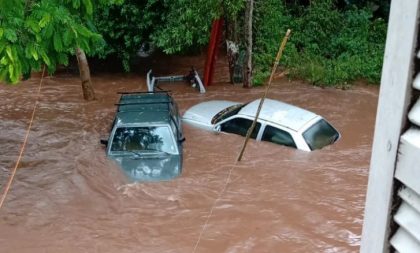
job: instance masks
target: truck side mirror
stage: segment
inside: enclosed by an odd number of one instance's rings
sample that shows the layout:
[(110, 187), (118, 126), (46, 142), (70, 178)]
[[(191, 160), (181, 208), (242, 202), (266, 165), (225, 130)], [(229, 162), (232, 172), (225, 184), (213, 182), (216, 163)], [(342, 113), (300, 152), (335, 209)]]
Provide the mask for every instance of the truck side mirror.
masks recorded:
[(183, 137), (178, 140), (181, 144), (182, 143), (186, 140), (185, 137)]
[(104, 145), (108, 145), (108, 140), (104, 139), (102, 139), (101, 138), (100, 143)]

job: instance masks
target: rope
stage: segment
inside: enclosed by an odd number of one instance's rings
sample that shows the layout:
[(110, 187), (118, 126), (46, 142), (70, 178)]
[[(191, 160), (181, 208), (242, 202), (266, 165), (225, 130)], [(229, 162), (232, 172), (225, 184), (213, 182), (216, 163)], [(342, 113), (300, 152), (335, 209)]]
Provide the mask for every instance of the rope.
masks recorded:
[(260, 102), (258, 110), (252, 126), (250, 128), (247, 133), (247, 136), (244, 143), (239, 155), (234, 165), (230, 169), (224, 185), (221, 191), (218, 196), (213, 203), (208, 214), (205, 222), (192, 252), (195, 253), (201, 240), (202, 236), (208, 225), (210, 219), (212, 215), (217, 202), (219, 201), (225, 192), (229, 183), (233, 170), (237, 164), (241, 159), (245, 149), (246, 145), (251, 133), (253, 130), (264, 100), (267, 95), (270, 86), (279, 62), (281, 58), (284, 49), (291, 32), (292, 30), (288, 29), (285, 36), (282, 41), (280, 45), (278, 53), (277, 53), (273, 68), (263, 97)]
[(197, 241), (192, 252), (195, 253), (201, 240), (203, 234), (206, 229), (210, 219), (212, 215), (217, 202), (219, 201), (226, 190), (230, 180), (233, 170), (236, 165), (237, 161), (230, 169), (225, 181), (225, 183), (221, 191), (218, 196), (213, 203), (202, 229), (200, 233)]
[(39, 102), (40, 93), (43, 81), (45, 70), (45, 65), (44, 65), (38, 89), (37, 96), (33, 109), (30, 121), (27, 129), (26, 132), (23, 143), (22, 143), (19, 155), (14, 168), (13, 169), (5, 188), (4, 189), (0, 202), (0, 210), (2, 207), (4, 202), (9, 191), (14, 178), (18, 167), (24, 152), (27, 142), (34, 118), (37, 106)]

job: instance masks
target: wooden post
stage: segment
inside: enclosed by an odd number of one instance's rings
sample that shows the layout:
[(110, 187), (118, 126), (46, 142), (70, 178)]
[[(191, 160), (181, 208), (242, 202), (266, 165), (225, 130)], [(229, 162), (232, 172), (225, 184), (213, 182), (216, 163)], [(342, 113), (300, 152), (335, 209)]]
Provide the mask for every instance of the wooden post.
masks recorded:
[(90, 71), (88, 63), (87, 58), (84, 52), (81, 48), (77, 48), (76, 51), (76, 55), (78, 63), (79, 71), (82, 84), (83, 95), (85, 100), (91, 101), (96, 99), (94, 90), (92, 84), (90, 75)]
[(279, 62), (282, 56), (285, 46), (292, 30), (288, 29), (284, 38), (283, 39), (278, 51), (274, 64), (272, 68), (271, 74), (263, 96), (260, 101), (254, 120), (250, 128), (248, 129), (246, 137), (239, 155), (237, 159), (237, 161), (241, 161), (243, 155), (248, 141), (251, 135), (251, 134), (255, 128), (258, 118), (264, 102), (265, 98), (266, 98), (275, 73)]

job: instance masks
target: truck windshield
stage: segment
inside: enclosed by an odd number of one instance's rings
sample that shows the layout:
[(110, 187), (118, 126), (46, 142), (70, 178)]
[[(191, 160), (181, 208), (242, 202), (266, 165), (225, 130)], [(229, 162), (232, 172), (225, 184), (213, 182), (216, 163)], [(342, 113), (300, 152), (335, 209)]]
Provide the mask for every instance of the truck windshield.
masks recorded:
[(115, 154), (123, 154), (127, 151), (131, 153), (133, 152), (138, 153), (149, 153), (162, 152), (172, 154), (177, 154), (177, 149), (173, 139), (171, 135), (170, 130), (167, 126), (159, 126), (157, 127), (120, 127), (116, 129), (112, 143), (111, 148), (111, 152)]
[(303, 136), (305, 140), (311, 149), (311, 150), (320, 149), (327, 145), (334, 143), (340, 136), (340, 135), (328, 122), (323, 119), (321, 119), (303, 133)]

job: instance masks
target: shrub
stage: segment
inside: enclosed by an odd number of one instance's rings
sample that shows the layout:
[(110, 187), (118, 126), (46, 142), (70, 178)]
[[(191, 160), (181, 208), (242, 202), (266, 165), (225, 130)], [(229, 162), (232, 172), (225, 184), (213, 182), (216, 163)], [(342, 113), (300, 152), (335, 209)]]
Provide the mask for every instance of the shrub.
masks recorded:
[(365, 8), (358, 9), (354, 7), (338, 10), (331, 0), (314, 1), (311, 5), (298, 11), (294, 7), (293, 14), (285, 8), (281, 1), (270, 0), (273, 4), (278, 6), (274, 13), (270, 13), (269, 9), (257, 8), (257, 16), (264, 17), (264, 22), (257, 22), (256, 28), (262, 29), (256, 34), (256, 45), (260, 46), (255, 48), (255, 85), (266, 79), (269, 73), (267, 69), (271, 67), (269, 63), (269, 55), (273, 58), (276, 53), (280, 38), (273, 31), (282, 30), (283, 34), (288, 27), (292, 27), (292, 35), (286, 48), (284, 57), (281, 63), (289, 69), (291, 77), (302, 78), (316, 85), (341, 85), (359, 79), (365, 79), (370, 82), (379, 83), (383, 56), (386, 32), (386, 22), (380, 18), (374, 18), (371, 9)]

